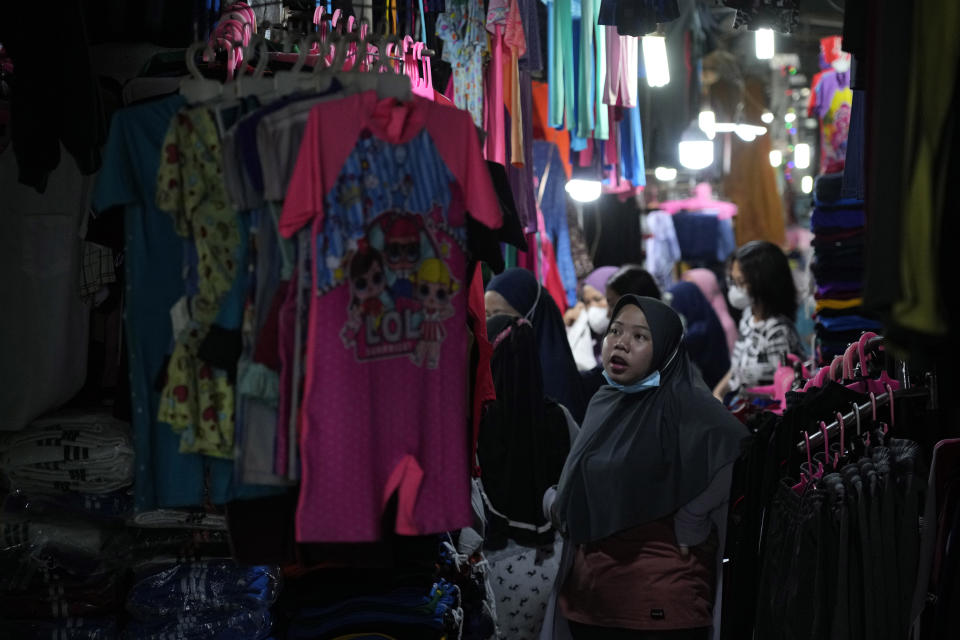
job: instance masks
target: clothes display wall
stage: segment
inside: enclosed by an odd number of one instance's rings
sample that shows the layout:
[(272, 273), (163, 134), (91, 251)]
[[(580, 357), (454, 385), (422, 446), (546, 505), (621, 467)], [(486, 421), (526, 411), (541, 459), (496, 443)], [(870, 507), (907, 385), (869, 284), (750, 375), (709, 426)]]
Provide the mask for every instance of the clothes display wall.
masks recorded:
[[(755, 436), (735, 467), (727, 551), (723, 636), (736, 639), (755, 633), (764, 638), (835, 637), (905, 637), (915, 615), (912, 611), (916, 581), (926, 563), (921, 560), (921, 517), (927, 493), (926, 425), (931, 387), (901, 390), (876, 368), (883, 366), (883, 351), (860, 350), (859, 366), (839, 370), (834, 378), (814, 375), (824, 383), (787, 393), (787, 410), (780, 416), (759, 412), (744, 418)], [(864, 346), (853, 343), (851, 355)]]

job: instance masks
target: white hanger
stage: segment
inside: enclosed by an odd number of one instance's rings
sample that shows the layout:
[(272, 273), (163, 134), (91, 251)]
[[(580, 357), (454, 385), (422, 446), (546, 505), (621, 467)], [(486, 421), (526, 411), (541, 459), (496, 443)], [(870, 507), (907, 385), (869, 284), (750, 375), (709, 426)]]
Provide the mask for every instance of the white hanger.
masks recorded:
[(274, 78), (265, 78), (264, 74), (269, 61), (269, 51), (265, 39), (256, 34), (251, 40), (249, 45), (243, 48), (243, 60), (248, 60), (252, 58), (254, 48), (258, 48), (259, 58), (252, 76), (245, 75), (242, 67), (232, 83), (236, 97), (259, 96), (264, 96), (275, 91)]
[(376, 74), (376, 88), (379, 98), (394, 98), (404, 101), (412, 100), (412, 94), (410, 78), (401, 71), (397, 72), (391, 65), (391, 60), (389, 56), (389, 45), (394, 45), (395, 51), (402, 52), (403, 48), (403, 39), (396, 34), (387, 36), (382, 40), (378, 49), (379, 53), (379, 64)]
[(205, 42), (195, 42), (187, 48), (185, 59), (190, 76), (180, 81), (180, 94), (186, 99), (189, 104), (198, 104), (212, 101), (222, 96), (223, 92), (223, 84), (217, 81), (204, 78), (196, 64), (195, 57), (198, 52), (202, 50), (210, 54), (212, 60), (215, 55), (214, 50)]

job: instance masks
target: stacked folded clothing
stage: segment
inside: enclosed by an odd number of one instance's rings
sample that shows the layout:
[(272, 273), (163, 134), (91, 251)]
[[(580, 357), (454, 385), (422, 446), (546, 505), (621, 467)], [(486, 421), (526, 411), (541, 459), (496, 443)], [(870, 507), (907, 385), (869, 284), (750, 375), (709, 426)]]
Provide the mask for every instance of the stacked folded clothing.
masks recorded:
[(11, 492), (4, 501), (0, 529), (0, 638), (62, 638), (95, 640), (118, 637), (127, 587), (126, 566), (129, 547), (122, 524), (132, 513), (133, 452), (129, 426), (107, 415), (95, 413), (68, 413), (37, 420), (22, 431), (0, 435), (0, 466)]
[(289, 625), (286, 636), (291, 640), (334, 637), (339, 635), (373, 633), (386, 633), (397, 638), (406, 637), (428, 640), (432, 638), (461, 637), (463, 617), (459, 587), (444, 580), (439, 580), (428, 589), (413, 587), (400, 588), (383, 594), (358, 596), (324, 605), (302, 607)]
[(109, 528), (101, 523), (29, 519), (7, 512), (0, 524), (0, 638), (81, 638), (87, 640), (117, 637), (118, 616), (122, 611), (127, 586), (124, 580), (122, 529)]
[(850, 343), (857, 340), (863, 331), (881, 329), (881, 324), (862, 309), (862, 292), (864, 276), (865, 217), (863, 200), (841, 198), (842, 173), (823, 175), (817, 178), (814, 194), (814, 208), (811, 220), (814, 254), (810, 269), (816, 281), (815, 299), (816, 303), (815, 313), (818, 357), (821, 365), (829, 364), (834, 357), (842, 354)]
[(8, 478), (11, 490), (24, 492), (28, 495), (43, 494), (107, 494), (127, 488), (132, 484), (134, 457), (129, 425), (104, 414), (84, 414), (55, 415), (37, 421), (21, 431), (0, 435), (0, 467)]
[(276, 600), (280, 589), (280, 569), (275, 566), (241, 566), (229, 561), (209, 561), (175, 565), (140, 577), (127, 598), (127, 610), (131, 617), (124, 636), (131, 639), (145, 640), (209, 638), (213, 639), (244, 638), (256, 640), (270, 637), (273, 623), (270, 609)]

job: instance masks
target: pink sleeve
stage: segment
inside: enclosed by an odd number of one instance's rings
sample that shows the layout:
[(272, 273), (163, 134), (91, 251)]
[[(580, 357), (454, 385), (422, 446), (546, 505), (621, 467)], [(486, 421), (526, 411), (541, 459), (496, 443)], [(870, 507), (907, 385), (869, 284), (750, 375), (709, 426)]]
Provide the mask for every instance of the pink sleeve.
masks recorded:
[(310, 113), (296, 163), (288, 188), (279, 223), (279, 232), (286, 238), (293, 237), (297, 231), (311, 221), (314, 217), (323, 215), (323, 186), (321, 181), (320, 150), (320, 122), (316, 108)]
[(294, 236), (298, 230), (318, 217), (321, 225), (324, 213), (324, 200), (348, 156), (354, 147), (364, 118), (364, 94), (357, 94), (340, 99), (321, 103), (314, 107), (310, 113), (284, 203), (279, 224), (280, 234), (288, 238)]
[(433, 141), (451, 172), (462, 188), (466, 208), (474, 219), (491, 228), (500, 228), (502, 224), (502, 214), (487, 166), (481, 154), (479, 141), (472, 119), (467, 111), (438, 106), (433, 108), (427, 121), (427, 127)]

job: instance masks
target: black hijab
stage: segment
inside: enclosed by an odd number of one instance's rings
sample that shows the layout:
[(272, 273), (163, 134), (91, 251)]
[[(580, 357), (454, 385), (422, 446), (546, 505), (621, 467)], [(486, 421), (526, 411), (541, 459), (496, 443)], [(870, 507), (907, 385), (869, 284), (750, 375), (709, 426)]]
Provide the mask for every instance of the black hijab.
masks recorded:
[(568, 409), (578, 423), (583, 419), (587, 402), (585, 397), (580, 375), (570, 349), (562, 314), (550, 294), (537, 280), (533, 273), (525, 269), (513, 267), (492, 278), (486, 289), (502, 294), (509, 304), (533, 325), (541, 366), (545, 393)]
[(488, 510), (487, 548), (502, 548), (509, 537), (528, 547), (551, 543), (555, 537), (552, 527), (541, 511), (544, 491), (557, 483), (570, 448), (570, 437), (566, 415), (557, 403), (546, 398), (543, 390), (541, 370), (533, 327), (527, 320), (498, 315), (487, 321), (488, 336), (494, 345), (491, 367), (496, 390), (496, 400), (489, 405), (481, 424), (477, 453), (480, 465), (485, 504)]
[(668, 516), (704, 491), (719, 471), (739, 456), (741, 440), (748, 435), (746, 428), (715, 399), (691, 364), (682, 342), (683, 326), (678, 316), (669, 306), (651, 298), (627, 295), (618, 302), (611, 317), (615, 319), (626, 305), (636, 305), (645, 313), (653, 338), (652, 370), (660, 371), (660, 386), (629, 394), (612, 386), (603, 386), (592, 399), (581, 430), (563, 470), (558, 490), (556, 506), (560, 520), (574, 544), (584, 544)]

